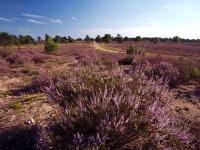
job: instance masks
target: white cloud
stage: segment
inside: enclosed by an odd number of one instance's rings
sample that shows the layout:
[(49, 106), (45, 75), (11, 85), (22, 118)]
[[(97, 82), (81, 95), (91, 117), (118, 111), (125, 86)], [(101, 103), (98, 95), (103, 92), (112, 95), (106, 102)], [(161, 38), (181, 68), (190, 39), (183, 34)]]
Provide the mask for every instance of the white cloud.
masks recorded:
[(51, 22), (62, 24), (63, 22), (61, 20), (57, 19), (55, 20), (51, 19), (50, 21), (53, 21)]
[(77, 18), (72, 16), (71, 19), (77, 21), (78, 19)]
[(32, 19), (27, 19), (28, 22), (38, 24), (46, 24), (43, 22)]
[(46, 17), (38, 15), (30, 14), (25, 13), (21, 15), (23, 15), (23, 16), (35, 18), (41, 18), (46, 19)]
[(0, 20), (3, 21), (10, 22), (14, 22), (14, 21), (6, 18), (0, 17)]
[(162, 8), (167, 9), (171, 8), (169, 7), (171, 6), (165, 6)]

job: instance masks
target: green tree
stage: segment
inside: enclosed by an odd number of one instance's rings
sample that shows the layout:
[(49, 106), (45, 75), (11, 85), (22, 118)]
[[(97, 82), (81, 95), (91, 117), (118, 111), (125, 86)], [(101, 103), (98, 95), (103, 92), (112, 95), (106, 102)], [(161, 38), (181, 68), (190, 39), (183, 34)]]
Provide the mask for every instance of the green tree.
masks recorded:
[(73, 43), (74, 41), (74, 39), (70, 36), (68, 36), (68, 41), (69, 43)]
[(54, 39), (54, 42), (59, 43), (61, 43), (62, 37), (57, 35), (56, 35)]
[(47, 42), (49, 38), (52, 38), (47, 34), (45, 34), (45, 42)]
[(38, 35), (37, 40), (38, 44), (42, 44), (42, 42), (43, 42), (41, 37), (39, 36)]
[(129, 41), (130, 40), (126, 35), (124, 38), (124, 41)]
[(85, 39), (83, 40), (87, 43), (88, 43), (92, 41), (92, 39), (88, 36), (90, 35), (86, 35)]
[(101, 39), (100, 35), (97, 35), (97, 37), (95, 39), (96, 42), (102, 42), (102, 37)]
[(67, 37), (66, 36), (61, 38), (61, 43), (65, 43), (65, 45), (68, 41)]
[(178, 36), (174, 36), (172, 40), (174, 43), (180, 43), (181, 42), (181, 38)]
[(103, 42), (107, 43), (111, 43), (112, 42), (112, 38), (111, 34), (105, 34), (102, 40), (103, 40)]
[(155, 37), (154, 40), (154, 44), (156, 44), (162, 41), (161, 40), (159, 37)]
[(46, 52), (52, 52), (56, 51), (58, 47), (56, 43), (55, 43), (51, 37), (48, 37), (48, 39), (45, 43), (44, 45), (45, 51)]
[(141, 42), (142, 39), (141, 36), (136, 36), (135, 41), (137, 42)]
[(123, 37), (119, 34), (118, 33), (116, 39), (118, 43), (122, 43), (123, 41)]
[(5, 32), (1, 32), (0, 35), (0, 45), (5, 46), (7, 46), (12, 44), (12, 40), (9, 34)]

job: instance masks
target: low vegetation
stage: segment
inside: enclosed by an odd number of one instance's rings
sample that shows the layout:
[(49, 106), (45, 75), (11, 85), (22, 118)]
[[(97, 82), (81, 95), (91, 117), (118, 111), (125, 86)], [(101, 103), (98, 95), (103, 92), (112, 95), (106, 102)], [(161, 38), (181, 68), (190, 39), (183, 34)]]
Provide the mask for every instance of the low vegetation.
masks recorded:
[(6, 43), (1, 43), (0, 52), (0, 121), (0, 149), (137, 149), (199, 149), (200, 138), (198, 133), (200, 131), (198, 118), (200, 114), (199, 112), (200, 62), (200, 52), (198, 40), (185, 44), (181, 38), (177, 37), (171, 38), (170, 42), (164, 39), (158, 37), (154, 38), (143, 38), (139, 36), (135, 38), (122, 37), (121, 35), (113, 37), (107, 33), (104, 37), (98, 36), (94, 39), (87, 36), (85, 42), (80, 39), (75, 40), (70, 37), (64, 37), (56, 36), (52, 38), (48, 35), (45, 36), (45, 40), (38, 38), (34, 41), (39, 45), (24, 45), (19, 49)]

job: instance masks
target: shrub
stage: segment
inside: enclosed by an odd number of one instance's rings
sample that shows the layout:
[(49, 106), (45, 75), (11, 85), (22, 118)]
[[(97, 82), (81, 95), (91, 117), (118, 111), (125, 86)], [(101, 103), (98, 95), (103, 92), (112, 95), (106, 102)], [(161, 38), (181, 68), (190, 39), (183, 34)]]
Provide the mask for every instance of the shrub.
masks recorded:
[(18, 54), (12, 54), (14, 55), (9, 55), (11, 56), (7, 57), (7, 61), (11, 64), (22, 65), (24, 64), (24, 59)]
[(129, 65), (133, 64), (134, 58), (131, 56), (127, 56), (119, 60), (119, 64), (124, 65)]
[(0, 50), (0, 57), (5, 58), (9, 56), (10, 54), (11, 56), (11, 52), (6, 50)]
[(52, 52), (56, 51), (58, 47), (57, 46), (57, 45), (53, 40), (52, 38), (48, 38), (44, 45), (45, 49), (45, 52)]
[(141, 48), (139, 48), (135, 45), (133, 45), (135, 44), (131, 45), (129, 49), (127, 49), (127, 54), (132, 55), (145, 55), (145, 50)]
[(44, 63), (44, 61), (45, 57), (39, 56), (34, 56), (32, 59), (33, 62), (34, 60), (34, 63)]
[(152, 64), (152, 70), (155, 76), (156, 75), (160, 77), (168, 78), (169, 80), (169, 85), (171, 86), (175, 86), (176, 84), (176, 82), (179, 76), (179, 72), (177, 68), (172, 65), (171, 63), (163, 61), (162, 61), (159, 63)]
[[(191, 138), (188, 132), (186, 124), (168, 112), (168, 106), (172, 100), (167, 95), (167, 82), (152, 76), (148, 77), (145, 75), (146, 67), (142, 66), (138, 66), (130, 71), (130, 74), (126, 74), (120, 69), (116, 69), (106, 70), (106, 66), (98, 65), (93, 65), (80, 68), (66, 75), (61, 76), (51, 80), (49, 85), (45, 89), (46, 94), (51, 100), (60, 104), (61, 114), (55, 117), (55, 121), (49, 129), (51, 133), (50, 143), (49, 144), (55, 148), (62, 149), (167, 149), (171, 148), (176, 149), (182, 148), (190, 143)], [(55, 132), (51, 132), (54, 126), (56, 128)]]
[(4, 61), (6, 60), (0, 59), (0, 73), (5, 73), (9, 71), (10, 70), (10, 66), (9, 66), (8, 62)]

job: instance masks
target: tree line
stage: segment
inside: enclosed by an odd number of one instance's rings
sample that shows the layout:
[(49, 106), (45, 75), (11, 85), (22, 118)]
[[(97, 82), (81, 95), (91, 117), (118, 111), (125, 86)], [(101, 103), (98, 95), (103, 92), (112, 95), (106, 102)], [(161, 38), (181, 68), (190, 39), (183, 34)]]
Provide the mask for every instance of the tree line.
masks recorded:
[(89, 42), (94, 41), (98, 42), (102, 42), (109, 43), (113, 41), (120, 43), (124, 42), (125, 41), (143, 42), (154, 42), (155, 44), (161, 42), (165, 42), (182, 43), (200, 43), (200, 39), (188, 39), (180, 38), (179, 36), (175, 36), (171, 38), (152, 37), (145, 37), (137, 36), (134, 38), (130, 38), (126, 36), (124, 37), (119, 34), (118, 33), (116, 37), (114, 37), (110, 34), (106, 34), (102, 37), (99, 35), (96, 36), (96, 38), (90, 38), (87, 34), (84, 40), (84, 41)]
[[(120, 43), (124, 42), (125, 41), (145, 42), (154, 42), (155, 44), (161, 42), (165, 42), (184, 43), (200, 43), (200, 39), (188, 39), (180, 38), (179, 36), (175, 36), (172, 38), (151, 37), (145, 37), (137, 36), (133, 38), (127, 37), (128, 36), (123, 37), (122, 35), (118, 34), (115, 37), (110, 34), (106, 34), (103, 36), (97, 35), (96, 38), (92, 38), (88, 35), (83, 39), (80, 38), (74, 39), (70, 36), (66, 37), (67, 36), (62, 37), (58, 35), (57, 35), (53, 38), (52, 38), (54, 42), (58, 44), (65, 43), (72, 43), (75, 41), (84, 41), (88, 43), (93, 41), (100, 42), (110, 43), (114, 41)], [(28, 35), (17, 35), (19, 36), (14, 35), (4, 32), (0, 32), (0, 46), (6, 46), (17, 45), (36, 44), (34, 45), (40, 44), (44, 44), (50, 36), (47, 34), (45, 35), (45, 39), (43, 40), (39, 35), (35, 40), (32, 36)]]
[[(40, 44), (44, 44), (50, 36), (47, 34), (45, 35), (45, 39), (43, 40), (39, 35), (35, 40), (32, 36), (28, 35), (21, 35), (15, 36), (17, 35), (10, 34), (6, 32), (0, 32), (0, 46), (5, 46), (20, 45), (35, 44), (35, 45)], [(74, 42), (74, 39), (73, 38), (69, 36), (67, 37), (62, 37), (57, 35), (53, 38), (52, 38), (54, 42), (59, 44), (62, 43), (70, 43)]]

